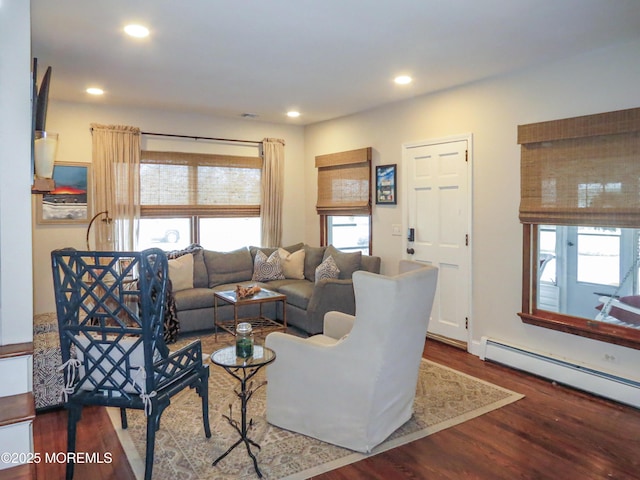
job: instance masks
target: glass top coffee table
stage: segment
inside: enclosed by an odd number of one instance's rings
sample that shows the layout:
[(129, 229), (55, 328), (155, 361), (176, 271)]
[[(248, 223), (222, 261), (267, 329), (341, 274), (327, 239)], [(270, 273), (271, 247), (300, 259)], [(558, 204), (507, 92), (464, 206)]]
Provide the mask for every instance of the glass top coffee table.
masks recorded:
[(259, 345), (254, 345), (254, 353), (252, 357), (244, 358), (236, 356), (236, 349), (235, 345), (216, 350), (210, 358), (212, 363), (221, 367), (240, 382), (240, 390), (234, 390), (241, 402), (241, 410), (240, 423), (233, 418), (230, 404), (229, 415), (222, 415), (238, 433), (241, 437), (230, 448), (213, 462), (214, 467), (234, 449), (243, 442), (246, 447), (247, 451), (253, 462), (258, 477), (262, 478), (262, 474), (259, 470), (257, 460), (251, 449), (251, 444), (260, 450), (260, 445), (248, 437), (248, 431), (252, 425), (252, 419), (247, 424), (247, 403), (255, 391), (267, 382), (263, 382), (255, 386), (248, 382), (261, 368), (273, 362), (276, 357), (275, 351)]
[[(233, 290), (214, 292), (214, 314), (215, 336), (217, 341), (218, 327), (234, 336), (238, 323), (247, 322), (251, 324), (254, 332), (261, 335), (274, 331), (282, 331), (286, 332), (287, 327), (286, 316), (286, 295), (263, 288), (251, 297), (238, 299), (235, 291)], [(270, 302), (281, 302), (282, 312), (282, 316), (281, 323), (264, 315), (263, 310), (263, 305)], [(221, 303), (233, 304), (234, 314), (234, 318), (229, 320), (220, 320), (218, 309)], [(249, 305), (259, 305), (259, 311), (258, 316), (252, 317), (239, 317), (239, 308)]]

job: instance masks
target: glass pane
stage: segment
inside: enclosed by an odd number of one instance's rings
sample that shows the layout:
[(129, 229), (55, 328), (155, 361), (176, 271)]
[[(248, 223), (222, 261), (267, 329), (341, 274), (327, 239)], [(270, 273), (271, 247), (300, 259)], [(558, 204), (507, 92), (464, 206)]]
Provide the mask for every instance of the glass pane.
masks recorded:
[(229, 251), (248, 246), (261, 246), (261, 225), (259, 217), (248, 217), (244, 218), (199, 218), (199, 243), (206, 249), (217, 251)]
[(579, 282), (616, 286), (620, 284), (620, 229), (612, 228), (584, 227), (578, 227), (578, 242), (577, 277)]
[(596, 227), (546, 226), (538, 226), (538, 263), (537, 308), (543, 310), (640, 329), (640, 297), (638, 288), (640, 271), (638, 259), (639, 229)]
[(555, 226), (540, 226), (539, 231), (539, 278), (541, 282), (556, 284), (556, 231)]
[(370, 216), (327, 216), (328, 236), (328, 243), (332, 245), (339, 250), (344, 251), (362, 251), (363, 254), (369, 254), (369, 248)]
[(189, 167), (180, 165), (154, 164), (142, 164), (140, 167), (140, 183), (141, 205), (187, 205), (192, 203), (190, 199), (189, 176)]
[(168, 251), (184, 248), (192, 243), (191, 238), (190, 218), (157, 219), (145, 218), (140, 220), (139, 227), (139, 233), (138, 250), (155, 247)]
[(256, 205), (260, 203), (261, 181), (261, 171), (257, 169), (210, 166), (199, 166), (197, 170), (198, 204), (203, 205)]

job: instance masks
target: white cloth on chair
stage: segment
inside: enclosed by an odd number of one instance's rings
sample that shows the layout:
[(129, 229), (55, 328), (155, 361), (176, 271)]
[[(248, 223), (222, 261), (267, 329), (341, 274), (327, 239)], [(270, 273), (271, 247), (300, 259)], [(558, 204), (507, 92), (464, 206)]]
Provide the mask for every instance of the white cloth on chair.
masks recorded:
[(274, 425), (360, 452), (369, 452), (411, 417), (420, 363), (437, 283), (438, 268), (415, 262), (401, 261), (399, 274), (393, 277), (358, 271), (353, 276), (356, 304), (356, 317), (337, 312), (327, 312), (324, 322), (324, 334), (305, 339), (277, 332), (267, 335), (266, 346), (276, 351), (276, 361), (267, 368), (267, 421)]

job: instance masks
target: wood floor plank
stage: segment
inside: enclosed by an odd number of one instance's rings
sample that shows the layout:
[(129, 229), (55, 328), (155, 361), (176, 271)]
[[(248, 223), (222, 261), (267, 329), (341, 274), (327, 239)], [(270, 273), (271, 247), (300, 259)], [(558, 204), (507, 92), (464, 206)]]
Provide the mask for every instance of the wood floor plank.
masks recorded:
[[(451, 346), (427, 340), (424, 354), (426, 358), (525, 395), (524, 399), (464, 423), (348, 466), (312, 478), (316, 480), (374, 480), (459, 479), (502, 480), (523, 479), (550, 480), (579, 478), (583, 480), (622, 479), (640, 479), (640, 410), (577, 391), (540, 378), (487, 362)], [(104, 408), (96, 407), (85, 408), (78, 429), (78, 449), (87, 452), (112, 452), (113, 463), (78, 465), (76, 478), (134, 480), (133, 474)], [(34, 424), (34, 439), (36, 452), (64, 452), (66, 448), (66, 411), (55, 411), (37, 415)], [(37, 480), (57, 480), (64, 477), (64, 465), (38, 464)]]

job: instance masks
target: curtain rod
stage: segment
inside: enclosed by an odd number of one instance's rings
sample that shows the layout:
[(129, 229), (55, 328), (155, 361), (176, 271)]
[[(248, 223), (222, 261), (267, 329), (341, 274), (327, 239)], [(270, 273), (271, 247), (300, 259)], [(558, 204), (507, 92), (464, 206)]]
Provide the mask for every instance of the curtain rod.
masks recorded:
[(174, 134), (168, 134), (149, 132), (141, 132), (141, 135), (156, 136), (167, 137), (184, 138), (196, 140), (206, 140), (226, 142), (250, 143), (259, 145), (263, 143), (262, 141), (245, 140), (210, 137), (195, 136)]

